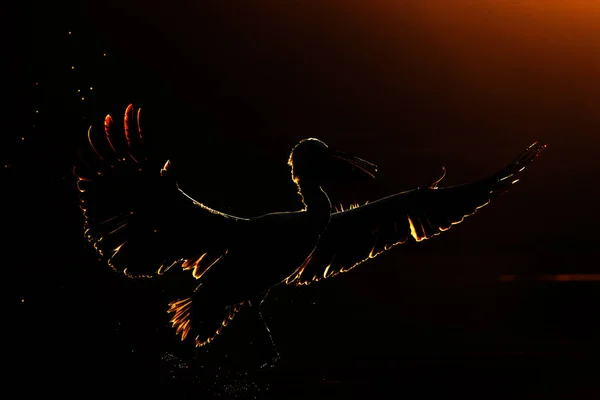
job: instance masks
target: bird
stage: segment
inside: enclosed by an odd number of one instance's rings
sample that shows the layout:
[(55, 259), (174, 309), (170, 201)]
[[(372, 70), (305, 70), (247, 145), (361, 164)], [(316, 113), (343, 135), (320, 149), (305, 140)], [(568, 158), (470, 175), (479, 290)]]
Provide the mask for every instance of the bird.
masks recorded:
[(173, 299), (165, 306), (174, 334), (182, 341), (201, 348), (211, 343), (240, 312), (252, 309), (263, 322), (271, 342), (272, 338), (261, 312), (261, 306), (274, 287), (307, 285), (338, 276), (409, 240), (419, 242), (441, 234), (499, 197), (518, 181), (520, 173), (548, 146), (537, 141), (530, 145), (512, 162), (494, 174), (474, 182), (440, 188), (440, 183), (447, 173), (427, 185), (340, 210), (333, 207), (324, 187), (327, 182), (345, 174), (375, 178), (378, 169), (375, 164), (329, 146), (319, 139), (307, 138), (298, 142), (289, 153), (288, 164), (302, 204), (296, 211), (275, 212), (253, 217), (240, 217), (221, 212), (194, 199), (180, 188), (172, 161), (158, 162), (149, 156), (141, 121), (141, 109), (129, 104), (124, 112), (123, 129), (118, 130), (110, 113), (105, 117), (103, 134), (98, 135), (89, 126), (86, 146), (80, 149), (78, 160), (73, 169), (82, 213), (84, 235), (103, 263), (128, 278), (172, 280), (176, 288)]

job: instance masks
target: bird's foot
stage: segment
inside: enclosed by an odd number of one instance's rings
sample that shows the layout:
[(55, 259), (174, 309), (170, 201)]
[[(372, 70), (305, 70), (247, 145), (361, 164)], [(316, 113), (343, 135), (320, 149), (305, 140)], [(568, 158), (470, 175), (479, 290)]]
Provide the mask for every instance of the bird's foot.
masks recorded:
[(270, 360), (264, 363), (259, 367), (262, 369), (269, 369), (274, 368), (281, 358), (279, 354), (273, 356)]

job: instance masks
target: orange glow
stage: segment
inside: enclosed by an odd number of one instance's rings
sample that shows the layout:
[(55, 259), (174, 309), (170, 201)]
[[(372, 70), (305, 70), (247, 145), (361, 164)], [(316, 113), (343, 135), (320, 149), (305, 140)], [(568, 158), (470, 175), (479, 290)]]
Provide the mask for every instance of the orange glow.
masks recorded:
[[(332, 267), (334, 256), (329, 264), (326, 266), (322, 275), (316, 275), (302, 279), (303, 273), (313, 257), (312, 253), (305, 261), (304, 263), (285, 279), (281, 282), (288, 285), (293, 283), (298, 286), (303, 285), (308, 285), (314, 282), (317, 282), (323, 279), (329, 279), (343, 273), (349, 272), (357, 266), (389, 250), (395, 246), (405, 243), (408, 237), (403, 240), (390, 244), (385, 244), (380, 252), (375, 252), (378, 238), (376, 235), (371, 249), (365, 258), (348, 267), (340, 266), (338, 270), (334, 270)], [(419, 218), (418, 219), (420, 228), (424, 236), (420, 236), (415, 225), (412, 218), (407, 215), (407, 219), (409, 226), (410, 236), (417, 242), (432, 238), (438, 235), (442, 232), (449, 230), (451, 226), (459, 224), (467, 217), (474, 215), (480, 209), (491, 203), (489, 199), (487, 202), (475, 208), (473, 212), (462, 216), (461, 219), (450, 223), (447, 228), (439, 227), (437, 229), (438, 231), (430, 235), (426, 235), (423, 224)], [(394, 231), (397, 235), (397, 223), (394, 221)], [(342, 211), (337, 212), (345, 212), (340, 204)], [(354, 204), (355, 208), (358, 206), (355, 202)], [(431, 226), (428, 220), (425, 221)]]
[(445, 177), (447, 172), (445, 167), (443, 165), (442, 167), (442, 175), (435, 181), (431, 184), (429, 186), (430, 189), (437, 189), (439, 184)]
[(423, 240), (425, 238), (419, 236), (416, 231), (415, 226), (410, 216), (407, 216), (410, 229), (410, 233), (413, 238), (418, 242)]
[(105, 118), (104, 124), (105, 130), (105, 134), (108, 142), (111, 148), (115, 153), (116, 154), (118, 154), (114, 146), (113, 145), (110, 132), (112, 128), (113, 122), (114, 124), (112, 117), (108, 114)]
[(293, 181), (296, 185), (297, 187), (297, 191), (300, 196), (302, 200), (302, 202), (305, 206), (305, 210), (306, 208), (306, 204), (304, 203), (304, 199), (300, 186), (300, 182), (299, 177), (298, 177), (294, 174), (293, 155), (294, 151), (292, 150), (289, 155), (288, 160), (288, 166), (290, 166), (291, 170), (291, 176)]
[(179, 189), (180, 193), (181, 193), (186, 197), (193, 202), (193, 204), (202, 208), (205, 210), (217, 215), (224, 216), (222, 217), (240, 220), (246, 220), (245, 218), (241, 218), (237, 217), (227, 214), (221, 212), (217, 210), (215, 210), (197, 201), (185, 193), (183, 190)]
[[(80, 206), (84, 219), (84, 235), (88, 241), (92, 245), (102, 261), (104, 259), (109, 267), (116, 272), (121, 273), (130, 278), (153, 278), (157, 274), (137, 274), (129, 272), (128, 268), (121, 270), (115, 266), (113, 260), (117, 254), (121, 252), (127, 244), (125, 240), (115, 248), (109, 251), (108, 259), (106, 261), (102, 245), (106, 237), (120, 234), (127, 225), (128, 219), (132, 212), (125, 212), (106, 219), (97, 225), (101, 226), (111, 222), (112, 230), (103, 236), (98, 237), (96, 228), (92, 226), (93, 216), (89, 215), (88, 209), (86, 205), (86, 199), (80, 196)], [(94, 182), (94, 178), (81, 176), (78, 174), (76, 166), (72, 171), (76, 179), (76, 185), (80, 195), (85, 193)], [(105, 132), (106, 138), (112, 150), (117, 155), (116, 149), (111, 141), (111, 129), (113, 129), (113, 121), (111, 115), (106, 115), (104, 122)], [(90, 126), (87, 132), (87, 137), (90, 148), (99, 160), (105, 160), (94, 144), (91, 137), (91, 131), (92, 127)], [(103, 176), (102, 172), (94, 170), (94, 174), (98, 176)], [(126, 109), (131, 113), (133, 106), (131, 105)], [(129, 129), (128, 124), (130, 120), (126, 120), (125, 124), (128, 131)], [(130, 153), (131, 158), (136, 161)], [(138, 111), (138, 120), (139, 118), (139, 109)]]
[[(170, 321), (173, 327), (176, 331), (176, 335), (181, 334), (181, 341), (185, 340), (188, 336), (191, 330), (192, 324), (191, 314), (192, 298), (186, 298), (169, 303), (169, 308), (167, 312), (174, 314)], [(194, 345), (197, 347), (202, 347), (213, 341), (222, 331), (242, 308), (245, 305), (250, 303), (248, 302), (240, 302), (240, 303), (227, 307), (225, 310), (226, 315), (223, 319), (213, 335), (206, 338), (200, 338), (199, 335), (194, 338)]]
[[(373, 258), (399, 244), (403, 244), (411, 237), (417, 242), (433, 237), (459, 223), (479, 209), (490, 203), (489, 200), (473, 210), (471, 202), (470, 214), (465, 214), (456, 221), (446, 221), (444, 212), (428, 214), (429, 200), (425, 198), (425, 207), (416, 207), (416, 211), (407, 214), (405, 221), (402, 213), (398, 219), (398, 211), (383, 216), (381, 212), (374, 212), (376, 222), (366, 227), (367, 243), (358, 243), (362, 252), (356, 257), (352, 254), (352, 258), (347, 263), (352, 265), (334, 265), (335, 255), (333, 250), (325, 249), (326, 253), (323, 257), (316, 247), (294, 271), (281, 282), (287, 284), (304, 285), (330, 278), (349, 271), (366, 261)], [(100, 230), (93, 218), (98, 215), (88, 215), (87, 202), (90, 198), (80, 197), (80, 206), (84, 216), (84, 234), (100, 256), (104, 257), (103, 250), (108, 253), (107, 264), (114, 270), (130, 278), (151, 278), (165, 273), (175, 266), (181, 266), (183, 271), (190, 271), (194, 279), (199, 280), (228, 253), (228, 249), (213, 252), (193, 253), (192, 258), (180, 259), (173, 262), (160, 259), (156, 264), (161, 263), (154, 274), (149, 275), (132, 273), (120, 263), (122, 259), (126, 261), (130, 253), (126, 253), (133, 243), (128, 245), (127, 241), (119, 237), (128, 224), (129, 217), (132, 213), (128, 212), (108, 218), (99, 224), (111, 223)], [(249, 300), (223, 308), (223, 318), (219, 324), (220, 313), (216, 320), (202, 321), (202, 307), (216, 307), (211, 301), (214, 297), (199, 306), (197, 298), (194, 294), (189, 297), (169, 302), (167, 312), (171, 314), (170, 323), (182, 340), (193, 339), (196, 348), (212, 342), (246, 304), (250, 305)], [(130, 151), (135, 134), (133, 125), (134, 109), (130, 103), (125, 112), (124, 121), (125, 138)], [(104, 120), (105, 136), (113, 152), (119, 157), (117, 149), (113, 144), (111, 135), (114, 122), (111, 116), (107, 115)], [(214, 210), (193, 199), (179, 188), (179, 192), (189, 199), (195, 205), (213, 214), (229, 219), (246, 220)], [(87, 182), (93, 182), (93, 179), (77, 177), (77, 187), (80, 193), (86, 193)], [(161, 226), (147, 226), (142, 224), (142, 229), (148, 229), (147, 233), (153, 238), (158, 238), (152, 232), (162, 234)], [(435, 190), (446, 174), (444, 166), (442, 176), (430, 185), (425, 194), (429, 194)], [(390, 230), (392, 222), (396, 236), (387, 240), (394, 243), (387, 243), (383, 240), (388, 237), (381, 232)], [(160, 171), (161, 176), (167, 175), (173, 166), (168, 159)], [(302, 197), (299, 178), (294, 175), (292, 158), (291, 154), (288, 162), (292, 167), (292, 176)], [(216, 322), (214, 334), (211, 327), (207, 334), (203, 324), (201, 329), (197, 329), (200, 324)], [(347, 212), (362, 207), (356, 202), (351, 204), (346, 211), (340, 203), (340, 212)], [(92, 149), (101, 160), (103, 158), (91, 142), (91, 126), (88, 130), (88, 140)], [(137, 129), (142, 141), (141, 129), (139, 123), (141, 110), (137, 112)], [(428, 218), (437, 223), (441, 217), (445, 228), (435, 226)], [(316, 260), (324, 263), (318, 265), (318, 271), (314, 272), (312, 268)], [(195, 336), (197, 331), (209, 335), (205, 337)], [(384, 203), (384, 211), (388, 211), (389, 203)], [(400, 233), (398, 233), (397, 223), (402, 224)], [(202, 290), (200, 282), (195, 291)], [(307, 276), (303, 280), (303, 275), (308, 268)], [(340, 258), (344, 260), (343, 254), (338, 253)], [(119, 158), (117, 163), (127, 160)], [(331, 210), (327, 206), (327, 217)], [(115, 242), (122, 243), (113, 248)], [(111, 245), (103, 246), (108, 241)], [(361, 256), (366, 258), (357, 261)], [(115, 135), (115, 139), (123, 138)], [(399, 203), (391, 203), (393, 207)], [(133, 155), (128, 155), (135, 161)], [(107, 232), (103, 237), (97, 237)], [(330, 257), (329, 263), (325, 264)]]
[(131, 146), (131, 142), (130, 121), (130, 116), (133, 112), (133, 105), (129, 104), (126, 109), (124, 116), (124, 130), (126, 139), (129, 146)]
[[(129, 104), (125, 111), (124, 120), (124, 130), (127, 144), (130, 149), (132, 148), (131, 131), (131, 120), (133, 116), (133, 105)], [(139, 114), (140, 110), (138, 108), (138, 113), (136, 123), (137, 121), (137, 126), (138, 134), (141, 140), (141, 130), (139, 126)], [(138, 164), (138, 161), (132, 153), (133, 152), (129, 151), (129, 157)]]
[(367, 257), (371, 258), (374, 258), (375, 256), (375, 254), (374, 253), (377, 241), (377, 237), (376, 236), (375, 243), (372, 248), (370, 252), (369, 251), (369, 256)]
[(179, 260), (175, 261), (166, 267), (165, 268), (165, 264), (162, 264), (157, 271), (158, 276), (159, 275), (162, 275), (173, 267), (179, 264), (181, 264), (182, 260)]
[(600, 281), (600, 274), (559, 274), (555, 275), (542, 275), (538, 277), (538, 280), (545, 281), (556, 281), (563, 282), (576, 281), (581, 282), (586, 281), (590, 282), (591, 281), (596, 281), (594, 282)]
[(118, 272), (121, 272), (113, 265), (112, 260), (119, 252), (126, 243), (127, 242), (124, 242), (122, 243), (114, 249), (112, 250), (112, 254), (107, 261), (107, 264), (114, 270)]
[(170, 168), (171, 166), (170, 160), (167, 160), (164, 165), (160, 171), (160, 175), (164, 177)]
[(298, 286), (308, 285), (314, 282), (317, 282), (323, 279), (327, 279), (332, 278), (342, 273), (349, 272), (357, 266), (379, 255), (395, 246), (405, 243), (407, 239), (392, 244), (384, 246), (384, 250), (376, 253), (374, 252), (375, 244), (373, 247), (368, 256), (364, 259), (359, 261), (346, 269), (343, 265), (338, 271), (331, 269), (335, 256), (334, 255), (324, 271), (322, 278), (315, 275), (306, 280), (302, 280), (302, 275), (306, 267), (312, 259), (313, 253), (306, 259), (304, 263), (285, 279), (281, 282), (287, 285), (294, 283)]
[(329, 278), (328, 274), (329, 268), (330, 268), (332, 263), (328, 263), (330, 264), (325, 268), (323, 275), (323, 278), (327, 279), (328, 278)]
[(313, 256), (314, 250), (313, 250), (305, 260), (302, 265), (295, 270), (286, 278), (282, 281), (286, 284), (290, 284), (300, 279), (300, 277), (306, 267), (310, 262), (311, 261)]
[(127, 222), (123, 222), (123, 223), (115, 228), (115, 229), (108, 233), (110, 235), (111, 235), (124, 228), (127, 226)]
[(367, 205), (368, 203), (368, 201), (362, 204), (362, 205), (356, 202), (350, 204), (348, 208), (346, 210), (343, 205), (344, 204), (340, 204), (338, 208), (338, 206), (334, 206), (334, 209), (335, 213), (343, 212), (355, 209), (360, 207), (363, 205)]
[(90, 145), (91, 148), (98, 157), (100, 160), (104, 160), (104, 159), (100, 153), (98, 152), (93, 143), (91, 139), (91, 132), (92, 126), (90, 126), (88, 130), (88, 141)]
[(136, 118), (138, 130), (139, 138), (141, 144), (143, 144), (143, 132), (141, 126), (140, 120), (141, 112), (141, 108), (139, 108), (137, 112), (137, 118)]
[[(126, 242), (109, 251), (108, 259), (106, 260), (102, 244), (105, 238), (120, 234), (127, 225), (128, 219), (132, 212), (127, 212), (113, 216), (99, 223), (100, 226), (111, 223), (111, 230), (98, 238), (96, 228), (92, 229), (92, 215), (90, 215), (84, 198), (80, 197), (80, 206), (84, 219), (84, 236), (93, 246), (100, 258), (105, 260), (111, 269), (121, 273), (130, 278), (151, 278), (164, 273), (176, 265), (182, 265), (184, 270), (191, 270), (195, 279), (199, 279), (226, 254), (227, 250), (215, 259), (211, 257), (212, 262), (207, 259), (209, 255), (205, 254), (197, 258), (186, 260), (181, 259), (169, 264), (161, 264), (153, 274), (133, 274), (127, 268), (120, 270), (113, 262), (116, 256), (124, 247)], [(130, 149), (137, 129), (137, 133), (140, 142), (144, 141), (140, 122), (141, 116), (141, 109), (137, 109), (136, 119), (137, 127), (132, 126), (134, 115), (134, 106), (129, 103), (124, 116), (124, 126), (125, 138)], [(112, 151), (119, 157), (113, 142), (114, 121), (109, 113), (104, 120), (104, 133)], [(94, 177), (80, 176), (74, 166), (73, 173), (76, 178), (76, 185), (80, 195), (84, 194), (94, 182)], [(87, 130), (87, 137), (90, 148), (99, 160), (106, 161), (93, 143), (91, 135), (92, 125)], [(237, 218), (209, 208), (196, 201), (180, 190), (182, 194), (189, 198), (193, 203), (212, 213), (228, 218)], [(168, 160), (160, 172), (162, 176), (172, 166)], [(129, 150), (129, 156), (133, 161), (138, 162)], [(103, 176), (102, 172), (94, 171), (94, 175)], [(127, 161), (123, 158), (118, 161)]]
[[(545, 274), (534, 277), (534, 279), (538, 281), (570, 282), (600, 282), (600, 274)], [(514, 282), (518, 276), (514, 274), (506, 274), (501, 276), (500, 274), (499, 281), (504, 282)]]
[(191, 306), (192, 302), (191, 298), (188, 298), (180, 300), (174, 301), (169, 303), (168, 313), (174, 313), (174, 316), (170, 320), (172, 327), (176, 329), (176, 334), (181, 334), (181, 340), (183, 341), (187, 336), (189, 332), (190, 326), (190, 322)]
[(155, 277), (155, 275), (143, 274), (133, 274), (129, 272), (128, 273), (128, 268), (125, 268), (122, 272), (123, 274), (129, 278), (134, 279), (150, 279)]
[(512, 282), (516, 279), (516, 275), (512, 274), (507, 274), (505, 275), (501, 275), (499, 278), (500, 281), (505, 282)]
[(199, 265), (202, 260), (207, 254), (206, 252), (199, 257), (191, 264), (191, 260), (186, 260), (182, 265), (183, 270), (188, 270), (193, 269), (193, 275), (196, 276)]
[(228, 249), (222, 255), (213, 260), (210, 264), (206, 265), (202, 265), (202, 262), (208, 253), (204, 253), (199, 257), (195, 259), (185, 260), (182, 265), (183, 270), (192, 270), (192, 275), (195, 279), (199, 279), (214, 265), (225, 255), (228, 253)]

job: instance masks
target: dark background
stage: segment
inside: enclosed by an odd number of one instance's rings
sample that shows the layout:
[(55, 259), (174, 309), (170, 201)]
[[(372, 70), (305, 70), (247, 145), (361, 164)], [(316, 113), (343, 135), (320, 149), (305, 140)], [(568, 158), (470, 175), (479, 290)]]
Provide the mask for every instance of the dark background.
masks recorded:
[[(187, 397), (227, 396), (228, 383), (259, 399), (268, 386), (274, 398), (417, 398), (428, 394), (480, 398), (593, 398), (599, 394), (600, 286), (592, 277), (565, 282), (539, 279), (541, 275), (600, 273), (597, 226), (600, 112), (600, 6), (592, 1), (541, 0), (480, 2), (474, 1), (205, 1), (201, 2), (79, 1), (31, 1), (5, 7), (3, 30), (4, 99), (1, 150), (5, 285), (10, 293), (5, 322), (8, 382), (20, 382), (22, 390), (82, 396), (78, 389), (154, 388), (158, 383)], [(270, 299), (265, 310), (283, 359), (273, 372), (255, 372), (234, 383), (218, 370), (223, 353), (235, 353), (244, 337), (243, 321), (227, 329), (210, 354), (193, 355), (180, 347), (167, 325), (166, 306), (155, 285), (125, 280), (100, 263), (83, 238), (72, 167), (89, 125), (101, 130), (103, 116), (110, 112), (118, 123), (128, 103), (141, 107), (153, 157), (175, 163), (183, 189), (208, 206), (243, 217), (300, 207), (286, 162), (290, 148), (303, 137), (318, 137), (329, 144), (379, 164), (378, 180), (330, 188), (329, 193), (335, 203), (367, 200), (430, 183), (445, 165), (448, 185), (479, 179), (508, 163), (530, 143), (538, 139), (550, 145), (511, 192), (449, 232), (430, 241), (402, 246), (337, 279), (307, 288), (289, 288)]]

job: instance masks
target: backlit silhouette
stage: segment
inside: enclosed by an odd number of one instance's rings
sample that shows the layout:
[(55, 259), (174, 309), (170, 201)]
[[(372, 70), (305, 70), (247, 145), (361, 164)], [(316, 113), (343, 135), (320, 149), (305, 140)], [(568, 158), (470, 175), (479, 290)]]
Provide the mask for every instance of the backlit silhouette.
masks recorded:
[[(181, 295), (166, 305), (173, 326), (182, 339), (201, 347), (211, 342), (237, 313), (245, 309), (255, 310), (260, 317), (260, 304), (275, 285), (303, 285), (339, 275), (411, 238), (420, 241), (437, 235), (462, 221), (505, 191), (518, 180), (517, 176), (546, 146), (536, 142), (528, 147), (514, 162), (490, 177), (469, 184), (439, 188), (440, 179), (426, 187), (396, 194), (348, 210), (334, 211), (322, 186), (326, 179), (334, 179), (337, 174), (348, 172), (374, 177), (376, 165), (333, 149), (317, 139), (305, 139), (294, 147), (289, 158), (293, 179), (302, 198), (304, 208), (298, 211), (273, 213), (251, 218), (236, 217), (212, 209), (186, 195), (177, 185), (171, 163), (154, 164), (145, 152), (139, 112), (129, 105), (124, 116), (124, 132), (115, 129), (111, 115), (105, 118), (104, 134), (93, 139), (91, 127), (88, 132), (89, 148), (82, 150), (80, 163), (75, 168), (87, 239), (111, 268), (133, 278), (176, 277)], [(180, 279), (183, 272), (187, 279)]]

